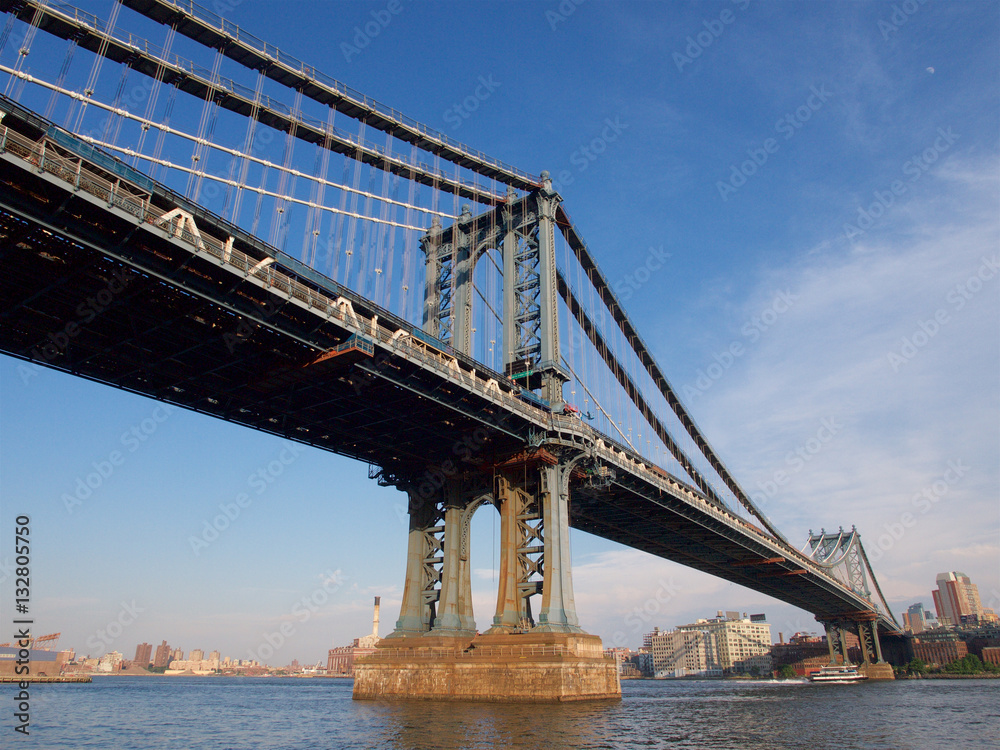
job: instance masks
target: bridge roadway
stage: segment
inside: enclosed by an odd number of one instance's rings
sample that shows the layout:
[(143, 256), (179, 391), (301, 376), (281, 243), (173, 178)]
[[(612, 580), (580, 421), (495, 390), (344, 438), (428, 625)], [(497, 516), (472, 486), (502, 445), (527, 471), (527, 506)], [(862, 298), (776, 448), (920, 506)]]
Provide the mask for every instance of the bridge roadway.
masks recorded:
[(574, 417), (554, 414), (510, 380), (424, 336), (407, 323), (108, 156), (101, 154), (5, 99), (0, 144), (0, 349), (7, 354), (379, 466), (385, 476), (432, 482), (459, 472), (486, 472), (509, 456), (541, 443), (581, 447), (610, 472), (607, 484), (579, 478), (571, 487), (571, 526), (755, 589), (826, 619), (875, 619), (884, 632), (897, 630), (869, 601), (830, 576), (821, 566)]

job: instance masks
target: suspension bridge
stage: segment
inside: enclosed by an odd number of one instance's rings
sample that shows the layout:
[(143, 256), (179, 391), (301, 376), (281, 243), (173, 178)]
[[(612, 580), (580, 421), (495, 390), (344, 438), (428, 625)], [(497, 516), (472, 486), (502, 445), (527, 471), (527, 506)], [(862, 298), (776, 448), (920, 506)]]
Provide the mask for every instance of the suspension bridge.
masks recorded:
[[(501, 700), (560, 700), (618, 696), (617, 672), (576, 618), (567, 531), (573, 527), (721, 577), (809, 611), (827, 630), (831, 660), (847, 660), (846, 632), (858, 635), (865, 669), (891, 678), (881, 642), (899, 634), (856, 531), (812, 534), (801, 550), (786, 540), (741, 487), (687, 411), (613, 292), (546, 173), (534, 176), (466, 146), (346, 86), (196, 4), (163, 0), (119, 0), (105, 19), (57, 1), (0, 0), (5, 17), (0, 39), (0, 252), (3, 262), (0, 349), (6, 354), (367, 462), (373, 479), (408, 493), (410, 519), (403, 605), (394, 631), (359, 668), (355, 697), (414, 696)], [(501, 518), (500, 572), (493, 628), (476, 635), (470, 587), (469, 520), (484, 503), (496, 506)]]

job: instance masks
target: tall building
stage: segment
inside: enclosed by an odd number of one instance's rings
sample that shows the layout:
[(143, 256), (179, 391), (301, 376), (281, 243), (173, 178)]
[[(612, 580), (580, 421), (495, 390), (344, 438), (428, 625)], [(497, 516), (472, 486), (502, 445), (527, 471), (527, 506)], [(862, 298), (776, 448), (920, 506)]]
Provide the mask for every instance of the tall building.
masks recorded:
[(153, 662), (153, 667), (160, 668), (167, 668), (172, 658), (172, 650), (165, 640), (156, 649)]
[(178, 648), (173, 650), (171, 654), (171, 660), (184, 660), (183, 650)]
[(204, 651), (201, 649), (193, 649), (190, 653), (188, 659), (190, 661), (200, 661), (204, 659)]
[(213, 650), (208, 657), (209, 660), (220, 661), (221, 657), (219, 650)]
[(910, 606), (903, 615), (903, 620), (904, 628), (915, 635), (922, 633), (928, 626), (928, 621), (934, 618), (924, 607), (923, 603), (917, 603)]
[(974, 617), (974, 623), (983, 617), (984, 613), (977, 586), (962, 572), (953, 571), (939, 574), (936, 580), (938, 587), (933, 593), (934, 604), (938, 615), (938, 620), (948, 620), (941, 624), (960, 625)]
[(151, 644), (145, 643), (139, 643), (136, 648), (135, 656), (133, 660), (133, 665), (138, 667), (145, 668), (149, 666), (151, 662)]
[(707, 676), (722, 676), (723, 670), (716, 657), (714, 640), (707, 631), (677, 629), (673, 631), (658, 632), (650, 638), (650, 644), (652, 656), (653, 674), (657, 677)]
[(763, 616), (742, 617), (736, 612), (719, 612), (715, 618), (698, 620), (694, 623), (681, 626), (670, 632), (655, 631), (648, 636), (652, 655), (654, 675), (664, 677), (697, 676), (721, 676), (729, 674), (765, 674), (771, 670), (770, 650), (771, 646), (770, 625), (763, 621)]

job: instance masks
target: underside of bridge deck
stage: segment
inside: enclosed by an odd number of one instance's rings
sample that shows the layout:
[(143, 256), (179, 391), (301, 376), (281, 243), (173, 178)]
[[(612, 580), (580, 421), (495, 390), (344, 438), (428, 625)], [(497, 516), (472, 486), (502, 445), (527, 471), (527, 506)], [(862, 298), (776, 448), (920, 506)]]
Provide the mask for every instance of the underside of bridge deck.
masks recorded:
[[(401, 472), (419, 472), (457, 459), (456, 441), (480, 427), (487, 427), (471, 461), (488, 461), (522, 443), (516, 436), (525, 428), (514, 415), (505, 414), (406, 359), (350, 347), (341, 354), (330, 352), (349, 338), (351, 332), (197, 257), (174, 243), (41, 178), (2, 160), (0, 169), (0, 298), (0, 351), (77, 375)], [(356, 311), (369, 317), (377, 312), (358, 302)]]

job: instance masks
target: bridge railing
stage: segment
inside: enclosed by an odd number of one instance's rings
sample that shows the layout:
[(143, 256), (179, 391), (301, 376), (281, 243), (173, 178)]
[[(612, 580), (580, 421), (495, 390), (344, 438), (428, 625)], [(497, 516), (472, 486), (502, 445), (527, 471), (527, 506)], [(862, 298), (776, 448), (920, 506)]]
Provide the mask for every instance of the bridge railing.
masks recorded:
[[(580, 656), (581, 649), (558, 644), (526, 644), (520, 645), (475, 646), (469, 649), (436, 647), (430, 648), (380, 648), (373, 653), (359, 658), (372, 662), (397, 660), (401, 658), (434, 661), (460, 656), (464, 659), (493, 658), (500, 656), (527, 657)], [(596, 653), (601, 649), (592, 649)]]

